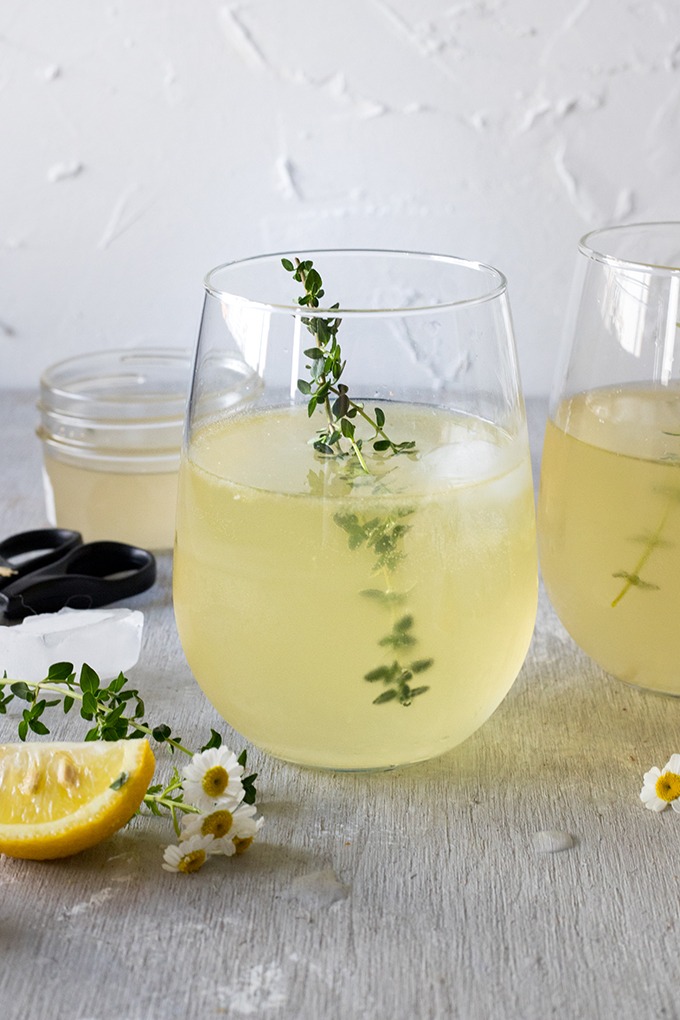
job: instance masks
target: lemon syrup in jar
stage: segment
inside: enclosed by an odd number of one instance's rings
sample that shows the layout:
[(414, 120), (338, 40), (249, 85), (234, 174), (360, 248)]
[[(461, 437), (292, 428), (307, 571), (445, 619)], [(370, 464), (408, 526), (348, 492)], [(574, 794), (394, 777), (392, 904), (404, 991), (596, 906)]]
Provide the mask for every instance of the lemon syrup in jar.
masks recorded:
[(85, 540), (118, 540), (156, 550), (170, 549), (173, 543), (178, 468), (185, 407), (192, 360), (189, 352), (166, 348), (132, 349), (93, 353), (68, 359), (49, 367), (41, 377), (38, 434), (43, 446), (43, 478), (49, 523), (81, 532)]

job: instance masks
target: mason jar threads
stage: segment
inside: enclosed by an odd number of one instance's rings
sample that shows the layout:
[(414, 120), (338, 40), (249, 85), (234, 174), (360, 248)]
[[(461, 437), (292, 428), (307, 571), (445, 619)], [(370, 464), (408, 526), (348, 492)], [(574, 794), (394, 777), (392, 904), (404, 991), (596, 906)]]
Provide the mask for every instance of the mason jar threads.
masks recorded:
[(138, 348), (92, 353), (63, 360), (47, 369), (40, 380), (39, 421), (37, 432), (43, 446), (43, 479), (49, 523), (81, 532), (85, 541), (117, 540), (160, 551), (173, 547), (178, 468), (184, 416), (191, 370), (191, 353), (172, 348)]

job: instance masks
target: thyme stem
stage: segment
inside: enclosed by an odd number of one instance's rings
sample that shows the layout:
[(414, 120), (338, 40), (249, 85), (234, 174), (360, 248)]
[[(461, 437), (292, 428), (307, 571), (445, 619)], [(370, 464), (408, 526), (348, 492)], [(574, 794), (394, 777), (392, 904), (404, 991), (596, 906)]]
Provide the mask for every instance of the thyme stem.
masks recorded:
[(179, 810), (185, 813), (200, 813), (200, 809), (184, 801), (176, 800), (172, 798), (154, 794), (147, 793), (143, 798), (143, 802), (149, 806), (155, 804), (167, 808), (172, 812)]

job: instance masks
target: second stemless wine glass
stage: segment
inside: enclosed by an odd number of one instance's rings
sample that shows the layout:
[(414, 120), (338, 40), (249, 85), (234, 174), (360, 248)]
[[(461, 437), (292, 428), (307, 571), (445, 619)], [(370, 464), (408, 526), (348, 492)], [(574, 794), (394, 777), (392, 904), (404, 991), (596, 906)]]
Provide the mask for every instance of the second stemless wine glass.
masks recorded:
[(539, 543), (542, 573), (552, 603), (571, 636), (605, 670), (630, 684), (680, 696), (680, 331), (680, 223), (651, 223), (604, 229), (588, 234), (580, 243), (572, 307), (563, 359), (554, 388), (544, 446), (539, 501)]
[(174, 603), (181, 642), (197, 681), (223, 717), (255, 745), (291, 762), (334, 769), (376, 769), (428, 759), (460, 743), (485, 721), (512, 685), (527, 651), (535, 619), (537, 578), (531, 469), (504, 276), (490, 267), (449, 257), (378, 251), (320, 251), (263, 256), (219, 267), (208, 274), (180, 476), (174, 573)]

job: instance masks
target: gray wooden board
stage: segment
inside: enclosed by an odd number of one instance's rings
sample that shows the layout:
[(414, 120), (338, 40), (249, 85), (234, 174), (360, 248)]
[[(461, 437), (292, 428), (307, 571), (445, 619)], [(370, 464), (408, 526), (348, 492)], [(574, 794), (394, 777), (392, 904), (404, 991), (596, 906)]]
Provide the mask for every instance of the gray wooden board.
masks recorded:
[[(250, 749), (251, 762), (259, 772), (259, 805), (267, 821), (258, 842), (242, 858), (214, 861), (193, 877), (161, 871), (162, 846), (173, 840), (169, 823), (140, 816), (108, 842), (73, 859), (49, 864), (0, 859), (0, 1020), (171, 1020), (195, 1017), (408, 1020), (415, 1018), (672, 1018), (680, 1016), (677, 985), (679, 816), (645, 811), (638, 798), (643, 772), (680, 749), (680, 701), (639, 693), (605, 676), (574, 647), (542, 594), (535, 636), (521, 676), (493, 718), (458, 750), (422, 766), (373, 775), (328, 774), (288, 766)], [(136, 601), (147, 614), (142, 657), (130, 675), (143, 692), (150, 717), (167, 719), (190, 743), (199, 746), (212, 726), (223, 729), (239, 749), (242, 740), (223, 726), (194, 683), (179, 646), (171, 609), (169, 557), (164, 557), (157, 586)], [(44, 524), (33, 394), (4, 392), (0, 401), (0, 520), (3, 534)], [(575, 846), (560, 853), (538, 852), (536, 835), (547, 830), (571, 833)], [(543, 404), (530, 404), (534, 452), (541, 446)], [(55, 732), (64, 739), (79, 739), (79, 723), (70, 717)], [(17, 716), (0, 720), (0, 740), (13, 739)]]

